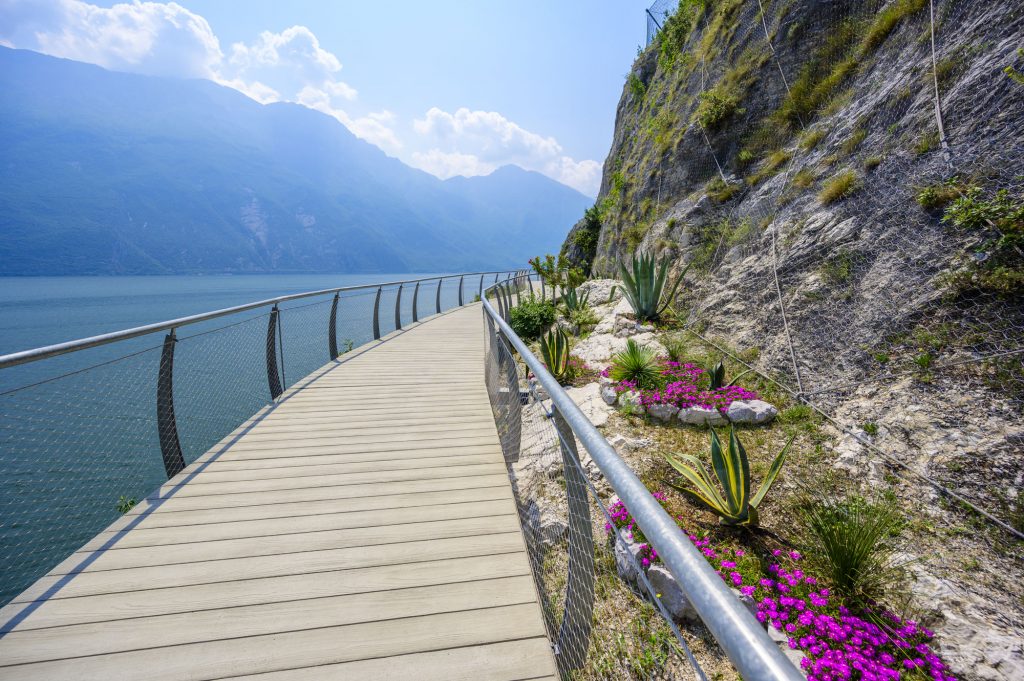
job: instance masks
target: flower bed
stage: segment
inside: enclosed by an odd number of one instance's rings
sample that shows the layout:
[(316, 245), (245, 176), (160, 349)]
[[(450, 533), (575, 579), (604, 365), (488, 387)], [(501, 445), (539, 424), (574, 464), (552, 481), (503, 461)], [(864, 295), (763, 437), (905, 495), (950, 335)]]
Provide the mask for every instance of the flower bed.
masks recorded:
[[(932, 679), (936, 681), (954, 681), (941, 660), (930, 648), (933, 632), (885, 610), (855, 612), (838, 596), (800, 568), (801, 554), (774, 550), (766, 573), (761, 569), (762, 561), (739, 548), (725, 545), (712, 546), (710, 538), (685, 533), (727, 583), (755, 601), (757, 620), (785, 634), (788, 647), (804, 654), (800, 664), (810, 681), (895, 681), (911, 679)], [(613, 527), (640, 544), (640, 559), (645, 569), (660, 562), (656, 552), (647, 542), (621, 500), (609, 506), (610, 523), (606, 523), (606, 533), (611, 535)], [(656, 492), (652, 495), (665, 507), (667, 499), (664, 493)]]
[[(697, 407), (722, 411), (727, 409), (732, 402), (742, 400), (755, 400), (760, 398), (756, 392), (737, 386), (724, 386), (715, 390), (700, 387), (705, 370), (695, 364), (673, 362), (667, 358), (659, 357), (662, 367), (663, 386), (653, 389), (640, 389), (635, 382), (627, 380), (620, 381), (612, 386), (617, 394), (634, 391), (640, 395), (640, 405), (646, 408), (653, 405), (670, 405), (679, 409)], [(600, 375), (609, 378), (609, 369), (605, 369)]]

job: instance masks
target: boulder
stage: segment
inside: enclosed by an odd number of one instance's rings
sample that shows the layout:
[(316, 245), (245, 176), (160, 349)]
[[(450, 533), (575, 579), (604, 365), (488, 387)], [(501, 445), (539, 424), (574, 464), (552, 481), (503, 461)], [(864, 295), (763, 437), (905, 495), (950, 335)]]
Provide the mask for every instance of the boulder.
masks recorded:
[(606, 385), (601, 388), (601, 397), (606, 404), (610, 406), (614, 406), (618, 399), (618, 395), (614, 388), (609, 385)]
[(535, 502), (531, 502), (526, 510), (527, 520), (527, 528), (530, 538), (538, 545), (545, 549), (549, 549), (563, 539), (566, 534), (568, 527), (566, 523), (549, 510), (540, 508)]
[(778, 410), (772, 405), (761, 400), (742, 400), (732, 402), (727, 409), (727, 416), (731, 422), (745, 424), (764, 424), (773, 420), (778, 415)]
[(622, 534), (617, 538), (615, 546), (615, 560), (618, 573), (620, 577), (628, 582), (633, 583), (637, 581), (639, 572), (642, 568), (640, 557), (641, 548), (639, 543), (633, 541)]
[(679, 413), (680, 409), (674, 405), (670, 404), (656, 404), (647, 405), (647, 413), (654, 418), (663, 422), (671, 422)]
[(696, 621), (700, 618), (672, 574), (664, 567), (660, 565), (654, 565), (648, 569), (647, 576), (655, 595), (674, 619), (680, 621), (687, 620)]
[(604, 425), (613, 411), (608, 404), (598, 383), (589, 383), (580, 387), (567, 388), (566, 393), (572, 399), (594, 426), (599, 427)]
[(644, 414), (645, 410), (640, 401), (641, 397), (639, 393), (634, 391), (627, 391), (619, 395), (618, 400), (619, 407), (633, 414)]
[(701, 407), (691, 407), (680, 410), (678, 414), (678, 418), (683, 424), (698, 425), (720, 425), (726, 422), (725, 418), (721, 413), (714, 409), (709, 409)]

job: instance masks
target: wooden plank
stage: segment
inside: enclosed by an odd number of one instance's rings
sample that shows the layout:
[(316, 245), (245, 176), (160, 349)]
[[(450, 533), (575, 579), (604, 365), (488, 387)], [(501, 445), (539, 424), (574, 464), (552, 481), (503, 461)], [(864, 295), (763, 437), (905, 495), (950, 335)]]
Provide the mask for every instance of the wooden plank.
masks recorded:
[(384, 621), (213, 641), (180, 646), (151, 648), (108, 655), (69, 658), (26, 665), (0, 667), (0, 679), (31, 681), (38, 679), (74, 679), (78, 681), (109, 681), (113, 678), (123, 678), (126, 670), (146, 670), (145, 675), (149, 681), (210, 680), (224, 677), (407, 654), (543, 636), (544, 630), (536, 603), (405, 618), (400, 623)]
[(382, 592), (413, 587), (458, 583), (530, 575), (530, 566), (523, 551), (439, 560), (246, 579), (214, 583), (83, 596), (49, 600), (41, 604), (29, 618), (14, 628), (18, 631), (208, 610), (371, 592)]
[(308, 551), (356, 547), (370, 547), (382, 544), (409, 542), (425, 536), (439, 538), (468, 536), (490, 532), (516, 531), (519, 527), (518, 517), (508, 514), (502, 515), (417, 523), (277, 535), (266, 537), (240, 538), (171, 545), (120, 549), (116, 545), (104, 551), (79, 551), (57, 566), (51, 574), (57, 575), (69, 573), (86, 558), (90, 559), (89, 568), (90, 572), (150, 566), (171, 566), (195, 562), (234, 558), (294, 554)]
[(273, 576), (303, 574), (422, 561), (523, 552), (525, 547), (518, 528), (514, 531), (472, 535), (450, 538), (427, 539), (374, 546), (369, 552), (366, 547), (311, 551), (289, 554), (189, 563), (187, 567), (169, 569), (164, 566), (105, 571), (84, 571), (66, 578), (52, 574), (43, 578), (0, 611), (3, 621), (13, 618), (30, 602), (44, 598), (48, 600), (103, 594), (170, 588), (191, 585), (220, 583)]
[(64, 658), (111, 654), (162, 647), (220, 641), (225, 638), (225, 628), (229, 625), (231, 638), (278, 634), (462, 611), (534, 603), (535, 594), (531, 576), (524, 575), (503, 578), (322, 597), (146, 617), (12, 632), (5, 635), (5, 653), (0, 665), (18, 665)]
[(343, 663), (287, 670), (237, 678), (255, 681), (362, 681), (370, 678), (376, 681), (407, 681), (412, 678), (418, 681), (557, 681), (558, 677), (551, 669), (550, 644), (546, 638), (532, 638), (527, 640), (513, 641)]
[(516, 514), (515, 502), (507, 499), (459, 504), (441, 504), (418, 507), (412, 514), (408, 508), (385, 509), (376, 511), (312, 514), (304, 513), (284, 518), (261, 519), (170, 527), (146, 527), (141, 525), (122, 531), (104, 531), (80, 549), (80, 553), (95, 550), (112, 541), (117, 541), (111, 548), (120, 550), (130, 548), (181, 544), (243, 538), (267, 537), (298, 533), (373, 527), (381, 528), (408, 523), (411, 517), (420, 522), (463, 519)]

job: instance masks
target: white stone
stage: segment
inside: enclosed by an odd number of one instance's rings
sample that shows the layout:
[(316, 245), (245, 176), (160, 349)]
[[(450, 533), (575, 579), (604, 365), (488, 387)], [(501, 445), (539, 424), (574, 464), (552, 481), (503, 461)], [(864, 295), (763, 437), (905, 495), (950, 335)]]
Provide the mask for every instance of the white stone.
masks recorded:
[(618, 574), (626, 581), (635, 583), (639, 574), (638, 570), (643, 568), (640, 559), (640, 544), (631, 540), (623, 535), (616, 540), (615, 549), (615, 558)]
[(725, 417), (715, 409), (709, 409), (701, 407), (691, 407), (680, 410), (678, 414), (678, 419), (683, 423), (693, 425), (719, 425), (726, 422)]
[[(616, 434), (608, 439), (609, 444), (619, 453), (630, 451), (636, 451), (652, 445), (653, 441), (648, 438), (630, 438), (620, 434)], [(612, 503), (619, 498), (614, 497)]]
[(619, 407), (633, 414), (644, 414), (645, 410), (640, 401), (641, 397), (639, 393), (634, 391), (628, 391), (620, 394), (618, 398)]
[(731, 588), (730, 589), (738, 599), (750, 613), (751, 615), (756, 616), (757, 612), (757, 607), (756, 602), (753, 596), (742, 593), (739, 589)]
[(731, 403), (727, 410), (727, 415), (732, 422), (746, 424), (764, 424), (773, 420), (778, 412), (774, 406), (761, 400), (739, 400)]
[(675, 620), (695, 620), (699, 619), (692, 605), (671, 573), (661, 565), (656, 565), (648, 568), (647, 575), (648, 579), (655, 594)]
[(614, 388), (608, 385), (601, 388), (601, 396), (605, 403), (610, 406), (614, 406), (618, 399), (618, 395)]
[(652, 404), (647, 407), (647, 413), (656, 419), (665, 422), (671, 422), (678, 414), (680, 410), (679, 408), (671, 404)]
[(573, 400), (594, 426), (600, 427), (605, 424), (613, 411), (609, 406), (604, 398), (602, 391), (598, 383), (589, 383), (580, 387), (574, 387), (566, 389), (567, 395)]

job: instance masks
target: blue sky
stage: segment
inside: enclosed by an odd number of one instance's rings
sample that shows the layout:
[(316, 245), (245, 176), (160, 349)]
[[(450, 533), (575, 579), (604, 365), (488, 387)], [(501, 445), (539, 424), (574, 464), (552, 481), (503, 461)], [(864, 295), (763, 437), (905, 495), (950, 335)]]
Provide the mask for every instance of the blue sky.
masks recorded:
[(615, 110), (625, 76), (644, 36), (646, 0), (455, 1), (363, 3), (305, 0), (228, 2), (224, 0), (183, 0), (178, 3), (124, 3), (72, 0), (0, 0), (0, 43), (93, 63), (116, 70), (216, 80), (262, 101), (296, 101), (334, 116), (357, 134), (404, 161), (440, 176), (484, 174), (507, 162), (538, 171), (594, 196), (600, 179), (600, 166), (610, 146)]

